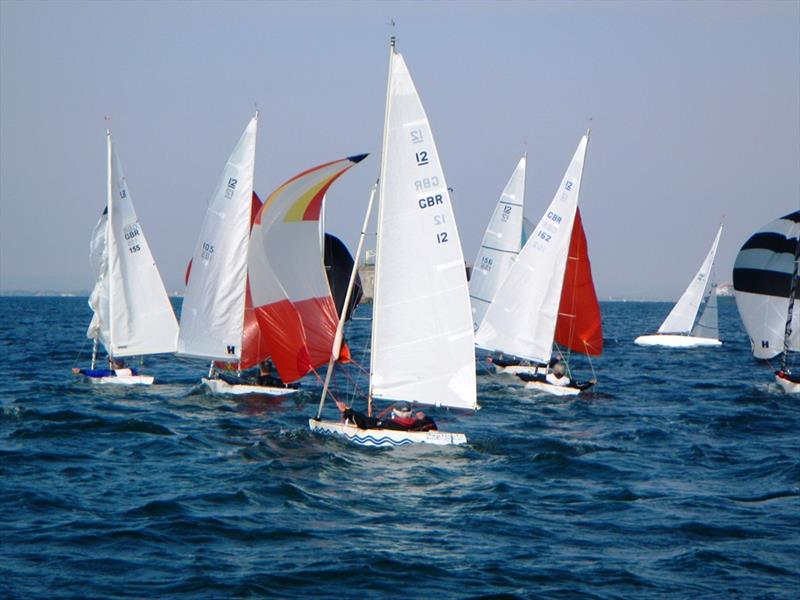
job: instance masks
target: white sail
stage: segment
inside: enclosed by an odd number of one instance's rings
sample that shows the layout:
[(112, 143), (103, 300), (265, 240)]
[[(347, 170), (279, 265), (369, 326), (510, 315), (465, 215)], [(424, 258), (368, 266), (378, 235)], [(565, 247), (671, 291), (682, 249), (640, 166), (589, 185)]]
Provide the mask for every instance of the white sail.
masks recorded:
[(712, 283), (706, 296), (703, 308), (698, 319), (691, 332), (691, 337), (699, 337), (717, 340), (719, 337), (717, 300), (717, 287), (715, 283)]
[[(753, 355), (760, 359), (770, 359), (783, 352), (790, 292), (800, 237), (800, 211), (795, 211), (767, 224), (747, 240), (736, 257), (733, 272), (733, 281), (737, 307), (751, 342)], [(800, 311), (796, 300), (787, 344), (790, 350), (800, 351)]]
[(108, 207), (106, 206), (93, 231), (90, 243), (90, 260), (95, 276), (95, 284), (89, 299), (89, 304), (94, 314), (87, 331), (87, 337), (101, 342), (106, 349), (111, 348), (110, 335), (108, 265), (107, 231), (108, 227)]
[(251, 204), (253, 189), (258, 114), (248, 124), (227, 162), (209, 205), (193, 255), (190, 275), (183, 302), (178, 347), (179, 354), (236, 362), (241, 355), (242, 334), (244, 317)]
[(449, 194), (428, 120), (402, 56), (392, 48), (391, 53), (381, 168), (373, 314), (370, 392), (373, 397), (466, 408), (476, 408), (476, 384), (473, 330), (464, 261)]
[[(124, 174), (109, 131), (108, 146), (110, 155), (109, 194), (107, 210), (95, 230), (91, 253), (96, 272), (105, 267), (105, 273), (100, 277), (92, 296), (100, 308), (92, 322), (109, 354), (116, 357), (171, 352), (175, 352), (178, 326), (167, 294), (142, 229), (138, 221)], [(105, 251), (98, 249), (105, 240)], [(100, 231), (105, 221), (105, 234)]]
[(523, 242), (523, 215), (525, 186), (526, 156), (523, 156), (519, 161), (498, 202), (483, 237), (480, 248), (474, 262), (469, 284), (474, 330), (478, 329), (487, 309), (518, 255)]
[(696, 275), (658, 330), (658, 333), (672, 333), (689, 334), (693, 327), (698, 310), (707, 290), (709, 279), (709, 275), (713, 267), (715, 256), (723, 227), (721, 224), (710, 250)]
[(588, 135), (582, 138), (554, 198), (499, 289), (476, 335), (476, 343), (481, 347), (545, 363), (550, 360), (567, 258), (578, 201), (588, 139)]

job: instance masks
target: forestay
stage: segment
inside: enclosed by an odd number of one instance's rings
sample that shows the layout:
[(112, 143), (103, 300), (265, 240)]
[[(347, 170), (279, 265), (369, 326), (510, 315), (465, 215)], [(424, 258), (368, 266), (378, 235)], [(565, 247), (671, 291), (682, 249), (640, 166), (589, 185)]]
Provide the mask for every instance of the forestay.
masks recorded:
[(545, 363), (550, 359), (561, 296), (568, 253), (578, 201), (588, 136), (583, 136), (554, 198), (502, 284), (486, 314), (476, 337), (477, 344), (482, 347)]
[[(747, 240), (738, 254), (734, 263), (733, 278), (737, 307), (751, 341), (754, 357), (761, 359), (768, 359), (780, 354), (783, 350), (790, 292), (796, 254), (800, 243), (800, 211), (795, 211), (766, 225)], [(800, 311), (795, 309), (792, 316), (791, 333), (788, 341), (790, 350), (800, 350)]]
[(373, 397), (466, 408), (476, 408), (476, 385), (473, 329), (464, 261), (447, 186), (428, 120), (402, 56), (392, 47), (390, 62), (380, 182), (373, 316), (370, 392)]
[(670, 333), (689, 334), (693, 327), (700, 306), (709, 284), (709, 276), (713, 268), (715, 257), (723, 226), (721, 224), (713, 243), (705, 259), (696, 275), (658, 330), (658, 333)]
[(469, 284), (473, 318), (473, 327), (477, 331), (488, 307), (520, 251), (523, 241), (523, 217), (525, 186), (526, 156), (522, 156), (501, 195), (483, 237), (480, 248), (474, 262)]
[(104, 345), (109, 355), (119, 357), (169, 352), (175, 352), (178, 327), (169, 299), (135, 211), (124, 174), (109, 131), (107, 138), (109, 157), (109, 183), (107, 207), (95, 229), (90, 247), (90, 256), (98, 278), (90, 302), (95, 314), (88, 332), (89, 337), (99, 339)]
[(192, 258), (192, 271), (185, 293), (181, 317), (178, 353), (226, 361), (237, 361), (241, 355), (242, 331), (244, 318), (248, 246), (258, 117), (257, 113), (248, 124), (226, 164), (210, 202)]

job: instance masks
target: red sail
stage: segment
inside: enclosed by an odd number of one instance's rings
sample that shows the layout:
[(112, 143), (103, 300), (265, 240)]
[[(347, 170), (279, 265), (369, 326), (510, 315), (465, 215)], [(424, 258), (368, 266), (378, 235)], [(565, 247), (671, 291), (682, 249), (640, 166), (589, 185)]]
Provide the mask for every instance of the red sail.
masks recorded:
[(579, 208), (574, 221), (563, 285), (555, 334), (555, 342), (578, 352), (593, 355), (601, 355), (603, 345), (600, 309), (593, 283), (586, 239)]
[(305, 171), (284, 183), (269, 196), (257, 215), (252, 229), (249, 252), (249, 273), (253, 304), (261, 330), (268, 334), (270, 355), (282, 380), (288, 383), (298, 380), (310, 371), (328, 363), (338, 323), (338, 315), (324, 268), (319, 221), (322, 203), (326, 192), (335, 180), (367, 155), (359, 155), (321, 165)]

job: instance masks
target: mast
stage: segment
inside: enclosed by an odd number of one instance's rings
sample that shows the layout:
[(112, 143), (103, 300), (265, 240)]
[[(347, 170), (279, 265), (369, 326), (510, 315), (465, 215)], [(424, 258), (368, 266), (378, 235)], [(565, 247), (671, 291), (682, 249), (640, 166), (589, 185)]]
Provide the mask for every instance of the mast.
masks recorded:
[(797, 295), (798, 281), (798, 266), (800, 263), (800, 237), (798, 237), (795, 248), (793, 272), (788, 303), (786, 325), (785, 323), (784, 337), (783, 354), (781, 360), (781, 371), (786, 372), (788, 360), (788, 355), (790, 343), (789, 341), (792, 333), (792, 327), (791, 327), (794, 302)]
[(112, 208), (113, 197), (112, 152), (112, 136), (109, 128), (107, 130), (107, 212), (105, 241), (106, 245), (106, 279), (108, 287), (108, 297), (109, 337), (107, 350), (109, 361), (111, 360), (111, 351), (114, 346), (114, 341), (113, 328), (114, 320), (112, 312), (114, 304), (112, 300), (113, 284), (112, 286), (111, 267), (113, 261), (110, 253), (115, 249), (110, 235), (113, 231), (112, 224), (113, 206)]
[[(381, 237), (380, 232), (382, 220), (383, 193), (380, 193), (378, 200), (378, 211), (376, 227), (376, 248), (373, 285), (373, 313), (371, 327), (371, 341), (370, 370), (368, 394), (368, 415), (371, 415), (373, 388), (373, 380), (375, 348), (376, 309), (378, 305), (376, 301), (379, 288), (378, 282), (381, 270), (380, 266), (381, 256), (380, 248), (381, 244)], [(383, 173), (385, 173), (388, 142), (388, 129), (392, 76), (392, 67), (395, 51), (396, 40), (395, 36), (391, 36), (390, 40), (388, 69), (383, 132), (380, 169), (378, 181), (382, 187), (384, 183)]]
[(360, 236), (346, 293), (343, 308), (340, 315), (335, 334), (331, 356), (329, 361), (317, 415), (317, 421), (321, 418), (322, 411), (332, 375), (335, 363), (340, 353), (343, 334), (343, 329), (347, 314), (347, 308), (350, 304), (358, 268), (359, 261), (375, 195), (377, 194), (378, 181), (372, 187), (367, 208), (361, 230)]

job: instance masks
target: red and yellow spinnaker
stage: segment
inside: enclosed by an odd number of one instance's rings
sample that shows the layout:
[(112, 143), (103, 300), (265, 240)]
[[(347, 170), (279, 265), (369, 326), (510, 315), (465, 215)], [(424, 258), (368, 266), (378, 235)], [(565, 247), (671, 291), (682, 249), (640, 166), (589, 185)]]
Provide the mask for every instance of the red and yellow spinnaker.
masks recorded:
[[(325, 272), (319, 221), (323, 199), (329, 187), (336, 179), (367, 155), (359, 155), (321, 165), (303, 172), (284, 183), (268, 197), (256, 215), (251, 233), (248, 258), (249, 291), (264, 345), (284, 382), (290, 383), (301, 378), (314, 368), (327, 364), (330, 358), (338, 317)], [(344, 349), (339, 358), (346, 358)]]

